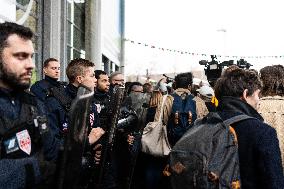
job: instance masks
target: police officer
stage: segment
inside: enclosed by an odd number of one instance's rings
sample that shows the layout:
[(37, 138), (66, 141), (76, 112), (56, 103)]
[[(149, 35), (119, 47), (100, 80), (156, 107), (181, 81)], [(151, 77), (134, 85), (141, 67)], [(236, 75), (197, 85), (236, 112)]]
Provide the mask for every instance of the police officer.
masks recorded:
[(31, 92), (33, 92), (40, 100), (44, 101), (47, 96), (49, 95), (50, 91), (51, 88), (58, 87), (64, 87), (64, 85), (63, 83), (58, 81), (58, 80), (60, 76), (60, 64), (58, 60), (54, 58), (49, 58), (45, 60), (43, 66), (43, 72), (45, 76), (45, 78), (41, 80), (36, 82), (35, 84), (31, 86)]
[(95, 70), (95, 76), (97, 80), (96, 90), (95, 91), (94, 96), (94, 100), (93, 102), (94, 104), (97, 108), (101, 125), (103, 126), (101, 127), (106, 127), (106, 124), (107, 126), (109, 120), (109, 116), (108, 109), (110, 105), (110, 101), (109, 88), (110, 85), (109, 80), (107, 73), (101, 70)]
[[(31, 82), (32, 72), (35, 66), (32, 60), (34, 54), (34, 50), (32, 42), (33, 33), (29, 28), (12, 23), (7, 22), (0, 24), (0, 110), (0, 162), (0, 184), (1, 188), (33, 188), (42, 184), (43, 179), (42, 175), (45, 174), (43, 167), (45, 160), (52, 160), (57, 158), (58, 141), (49, 130), (54, 126), (53, 122), (47, 121), (45, 106), (33, 95), (25, 91), (29, 88)], [(45, 159), (42, 159), (42, 152), (43, 152)]]
[[(96, 84), (96, 80), (94, 72), (94, 63), (84, 59), (78, 58), (71, 61), (68, 65), (66, 70), (67, 76), (69, 80), (69, 83), (63, 91), (57, 91), (54, 89), (50, 95), (46, 99), (46, 104), (48, 108), (51, 113), (52, 120), (59, 125), (56, 132), (61, 140), (63, 136), (63, 133), (67, 131), (68, 127), (68, 113), (72, 102), (76, 97), (79, 86), (82, 85), (90, 89), (90, 90), (94, 90)], [(99, 128), (100, 126), (96, 105), (91, 107), (90, 122), (90, 128)]]
[[(69, 83), (63, 91), (56, 91), (56, 87), (52, 92), (45, 100), (47, 106), (51, 114), (51, 120), (59, 126), (54, 130), (58, 139), (63, 142), (66, 135), (64, 134), (68, 132), (68, 117), (70, 108), (73, 100), (76, 98), (79, 86), (84, 86), (93, 91), (96, 85), (96, 80), (94, 72), (94, 63), (87, 60), (81, 58), (77, 58), (70, 61), (66, 69), (66, 73), (69, 80)], [(82, 146), (84, 153), (83, 155), (87, 162), (82, 165), (82, 171), (77, 178), (79, 183), (75, 187), (83, 187), (89, 183), (90, 177), (92, 174), (92, 166), (96, 163), (94, 160), (96, 154), (97, 156), (97, 149), (93, 149), (93, 144), (104, 134), (104, 130), (100, 126), (96, 106), (91, 105), (90, 110), (89, 120), (87, 120), (89, 124), (89, 139), (85, 146)], [(95, 159), (99, 162), (99, 157)], [(58, 168), (57, 171), (61, 171)]]

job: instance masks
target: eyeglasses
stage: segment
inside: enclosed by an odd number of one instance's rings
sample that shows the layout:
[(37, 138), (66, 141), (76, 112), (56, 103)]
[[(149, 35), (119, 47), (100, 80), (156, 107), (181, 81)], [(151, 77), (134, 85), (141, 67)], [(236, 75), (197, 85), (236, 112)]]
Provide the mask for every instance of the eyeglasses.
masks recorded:
[(143, 91), (137, 90), (131, 90), (131, 92), (139, 93), (143, 93)]
[(124, 82), (124, 79), (118, 80), (114, 79), (116, 80), (113, 81)]

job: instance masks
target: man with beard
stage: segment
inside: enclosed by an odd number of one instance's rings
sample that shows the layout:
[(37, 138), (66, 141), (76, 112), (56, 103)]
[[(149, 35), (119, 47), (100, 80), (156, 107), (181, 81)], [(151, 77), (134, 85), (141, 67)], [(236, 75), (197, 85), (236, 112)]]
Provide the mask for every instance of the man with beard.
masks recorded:
[(110, 102), (109, 87), (110, 86), (109, 79), (107, 73), (101, 70), (95, 70), (95, 76), (97, 80), (96, 87), (94, 95), (94, 102), (93, 102), (96, 106), (98, 111), (100, 122), (102, 126), (103, 127), (105, 127), (107, 125), (108, 121), (108, 107)]
[(118, 177), (120, 188), (128, 188), (132, 185), (133, 188), (138, 187), (131, 184), (132, 183), (136, 184), (137, 178), (135, 178), (135, 182), (132, 182), (132, 178), (134, 173), (134, 167), (136, 170), (136, 162), (140, 148), (141, 144), (141, 138), (143, 130), (146, 124), (146, 117), (150, 96), (149, 94), (143, 92), (143, 85), (138, 82), (132, 82), (129, 87), (128, 95), (125, 99), (122, 107), (121, 108), (121, 113), (119, 122), (118, 127), (118, 132), (117, 136), (121, 138), (120, 139), (116, 149), (116, 154), (119, 159), (118, 168)]
[(44, 101), (49, 94), (50, 93), (50, 89), (54, 87), (65, 87), (62, 83), (58, 81), (58, 80), (60, 76), (60, 64), (58, 60), (54, 58), (49, 58), (45, 60), (43, 66), (43, 72), (45, 76), (45, 78), (41, 80), (36, 82), (35, 84), (31, 86), (31, 92), (33, 92), (40, 100)]
[(120, 72), (113, 72), (110, 76), (110, 84), (113, 85), (124, 85), (124, 75)]
[(48, 121), (44, 105), (33, 95), (25, 91), (29, 87), (31, 82), (32, 72), (35, 66), (32, 60), (34, 54), (34, 50), (32, 42), (33, 33), (29, 28), (12, 23), (7, 22), (0, 24), (0, 113), (0, 141), (1, 145), (0, 160), (0, 182), (1, 188), (27, 188), (42, 187), (47, 178), (43, 177), (46, 173), (46, 165), (50, 165), (45, 160), (56, 160), (59, 143), (50, 130), (55, 126), (53, 122)]
[(118, 72), (114, 72), (110, 75), (109, 79), (110, 85), (109, 93), (110, 95), (114, 92), (113, 91), (114, 86), (119, 85), (119, 86), (123, 86), (125, 85), (124, 80), (124, 76), (121, 72), (117, 71)]

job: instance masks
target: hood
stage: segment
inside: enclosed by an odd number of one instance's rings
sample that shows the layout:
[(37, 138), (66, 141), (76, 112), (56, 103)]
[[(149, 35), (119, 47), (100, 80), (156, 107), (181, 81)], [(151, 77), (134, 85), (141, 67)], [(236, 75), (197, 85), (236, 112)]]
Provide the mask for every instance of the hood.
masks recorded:
[(233, 112), (238, 113), (245, 114), (249, 116), (254, 117), (262, 121), (263, 121), (263, 119), (262, 117), (254, 108), (244, 101), (238, 98), (234, 97), (221, 97), (223, 98), (219, 100), (219, 104), (217, 108), (217, 111), (224, 112)]

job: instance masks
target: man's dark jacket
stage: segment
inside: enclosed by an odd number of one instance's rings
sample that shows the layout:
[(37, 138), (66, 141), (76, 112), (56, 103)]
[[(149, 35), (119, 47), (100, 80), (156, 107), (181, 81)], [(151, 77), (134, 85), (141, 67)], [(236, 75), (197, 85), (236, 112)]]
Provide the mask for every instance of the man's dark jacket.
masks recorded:
[(57, 87), (61, 87), (59, 86), (63, 84), (61, 82), (57, 81), (57, 79), (52, 78), (48, 76), (45, 76), (45, 78), (41, 80), (36, 82), (36, 83), (32, 85), (30, 91), (37, 96), (40, 100), (45, 101), (46, 97), (48, 96), (49, 90), (50, 88)]
[[(3, 118), (7, 118), (11, 120), (16, 120), (21, 118), (21, 109), (23, 105), (23, 97), (27, 95), (30, 100), (34, 99), (36, 103), (36, 106), (39, 116), (46, 115), (48, 119), (48, 131), (41, 135), (41, 140), (34, 143), (39, 145), (43, 152), (45, 159), (50, 161), (51, 160), (56, 160), (59, 147), (59, 140), (56, 139), (52, 131), (54, 127), (56, 127), (55, 123), (51, 121), (50, 116), (47, 112), (46, 108), (42, 102), (38, 100), (35, 96), (29, 93), (22, 91), (12, 91), (4, 88), (0, 88), (0, 120), (3, 125)], [(39, 183), (43, 176), (43, 170), (40, 169), (40, 161), (37, 154), (32, 155), (32, 154), (27, 157), (12, 159), (0, 159), (0, 188), (29, 188)], [(2, 138), (2, 133), (1, 135), (1, 147), (3, 151)], [(29, 133), (31, 137), (36, 134)], [(4, 128), (1, 128), (1, 132), (4, 129)], [(28, 129), (25, 126), (24, 129)]]
[(245, 189), (251, 189), (255, 188), (260, 189), (284, 189), (284, 181), (279, 144), (275, 129), (263, 122), (263, 119), (259, 113), (251, 106), (245, 102), (237, 98), (229, 97), (223, 97), (220, 101), (217, 111), (224, 120), (239, 114), (245, 114), (254, 118), (245, 120), (232, 125), (236, 132), (238, 139), (238, 145), (240, 165), (240, 171), (242, 186)]

